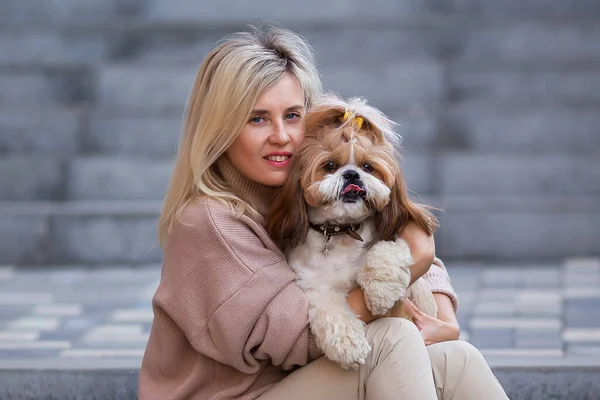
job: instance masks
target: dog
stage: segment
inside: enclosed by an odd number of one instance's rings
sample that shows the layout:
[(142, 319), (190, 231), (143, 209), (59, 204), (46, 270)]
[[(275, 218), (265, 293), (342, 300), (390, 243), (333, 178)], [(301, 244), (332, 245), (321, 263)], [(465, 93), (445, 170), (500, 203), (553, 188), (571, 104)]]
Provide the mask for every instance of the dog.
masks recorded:
[(408, 297), (426, 314), (436, 316), (437, 308), (429, 286), (422, 278), (409, 287), (411, 276), (409, 267), (413, 262), (408, 244), (398, 236), (409, 221), (413, 221), (431, 236), (437, 227), (437, 220), (427, 208), (409, 199), (396, 151), (399, 137), (394, 131), (394, 123), (363, 99), (355, 98), (345, 101), (334, 95), (324, 95), (305, 116), (305, 138), (293, 158), (290, 176), (279, 192), (271, 208), (267, 228), (272, 238), (284, 249), (289, 265), (296, 273), (297, 284), (306, 292), (309, 300), (309, 322), (317, 344), (326, 357), (347, 369), (355, 369), (364, 364), (371, 349), (365, 335), (365, 325), (347, 304), (346, 298), (349, 291), (359, 286), (363, 289), (366, 304), (373, 315), (412, 318), (404, 310), (403, 299)]

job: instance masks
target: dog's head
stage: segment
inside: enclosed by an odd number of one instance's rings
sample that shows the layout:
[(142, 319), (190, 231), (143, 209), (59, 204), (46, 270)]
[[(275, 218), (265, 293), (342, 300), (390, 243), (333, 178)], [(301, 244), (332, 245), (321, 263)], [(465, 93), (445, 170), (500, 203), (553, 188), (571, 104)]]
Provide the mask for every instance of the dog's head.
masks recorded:
[(396, 150), (398, 137), (393, 128), (393, 123), (378, 110), (368, 105), (364, 100), (356, 98), (346, 102), (334, 96), (328, 95), (321, 98), (305, 116), (305, 137), (300, 147), (294, 155), (291, 174), (272, 207), (267, 228), (272, 237), (282, 245), (293, 247), (303, 241), (307, 233), (309, 217), (313, 223), (332, 222), (340, 224), (360, 222), (370, 216), (374, 217), (378, 236), (374, 240), (392, 240), (409, 220), (414, 220), (430, 234), (435, 228), (435, 218), (423, 207), (411, 201), (408, 197)]

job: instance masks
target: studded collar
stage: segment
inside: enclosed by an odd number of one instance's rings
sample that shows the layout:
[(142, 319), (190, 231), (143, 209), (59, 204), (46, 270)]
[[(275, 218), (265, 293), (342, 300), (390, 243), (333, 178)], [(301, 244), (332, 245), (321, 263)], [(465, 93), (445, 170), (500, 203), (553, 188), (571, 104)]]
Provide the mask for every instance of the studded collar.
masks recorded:
[(330, 236), (336, 236), (346, 234), (355, 239), (360, 241), (364, 241), (357, 231), (362, 227), (362, 223), (352, 224), (336, 225), (325, 222), (324, 224), (319, 224), (309, 223), (310, 228), (322, 234), (327, 241), (332, 237)]

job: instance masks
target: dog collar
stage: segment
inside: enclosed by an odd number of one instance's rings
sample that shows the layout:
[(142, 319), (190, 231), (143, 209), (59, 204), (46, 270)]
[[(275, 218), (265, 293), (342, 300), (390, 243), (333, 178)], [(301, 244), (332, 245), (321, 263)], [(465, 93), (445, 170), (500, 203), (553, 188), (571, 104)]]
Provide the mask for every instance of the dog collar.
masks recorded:
[(357, 231), (361, 228), (361, 223), (354, 224), (338, 225), (332, 225), (326, 222), (326, 223), (318, 225), (320, 224), (309, 223), (310, 228), (324, 235), (326, 241), (329, 241), (330, 237), (340, 235), (346, 234), (355, 239), (360, 241), (364, 241)]

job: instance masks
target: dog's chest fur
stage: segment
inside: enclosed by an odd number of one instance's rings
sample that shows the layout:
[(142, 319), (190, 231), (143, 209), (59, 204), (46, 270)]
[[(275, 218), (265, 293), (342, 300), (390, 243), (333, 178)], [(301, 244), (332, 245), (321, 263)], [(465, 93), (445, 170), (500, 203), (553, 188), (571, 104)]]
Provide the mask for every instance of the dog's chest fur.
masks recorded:
[(324, 255), (325, 239), (323, 234), (310, 229), (304, 243), (287, 252), (287, 257), (290, 267), (296, 272), (298, 285), (304, 290), (313, 289), (331, 289), (348, 291), (357, 286), (356, 281), (358, 271), (364, 266), (367, 250), (364, 246), (373, 239), (373, 222), (369, 219), (363, 223), (361, 228), (358, 232), (363, 239), (362, 242), (347, 235), (332, 236), (328, 242), (329, 254)]

